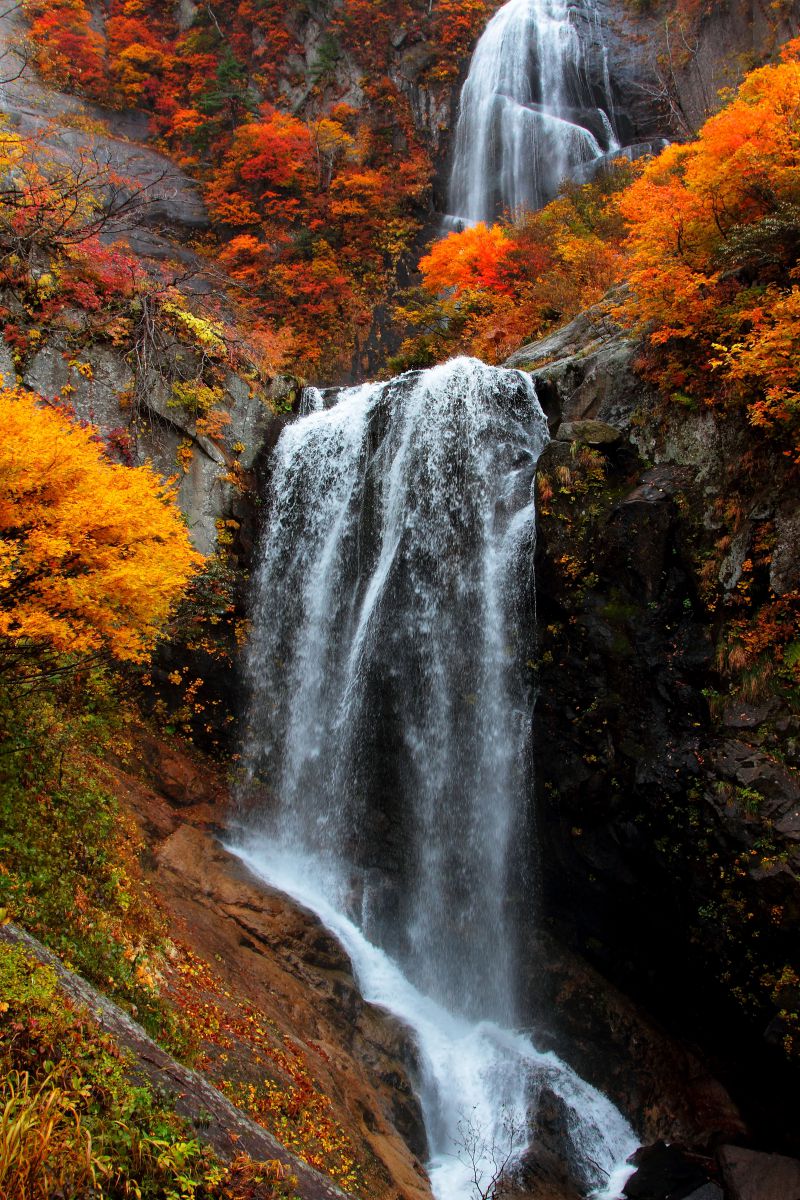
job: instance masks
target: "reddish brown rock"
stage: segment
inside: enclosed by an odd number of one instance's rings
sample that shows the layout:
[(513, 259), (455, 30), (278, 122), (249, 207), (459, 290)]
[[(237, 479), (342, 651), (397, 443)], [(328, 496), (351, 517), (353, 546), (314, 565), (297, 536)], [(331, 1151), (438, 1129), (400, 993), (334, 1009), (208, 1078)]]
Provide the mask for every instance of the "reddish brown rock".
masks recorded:
[(220, 820), (227, 801), (227, 788), (214, 772), (210, 770), (207, 762), (193, 757), (180, 743), (170, 746), (163, 741), (142, 732), (137, 740), (137, 748), (141, 759), (157, 793), (164, 799), (180, 808), (206, 805), (220, 810)]
[(735, 1146), (725, 1146), (718, 1154), (726, 1187), (731, 1200), (800, 1200), (800, 1161), (779, 1155), (766, 1154)]
[(551, 1046), (588, 1080), (603, 1091), (628, 1115), (645, 1144), (663, 1139), (699, 1147), (742, 1136), (747, 1131), (740, 1113), (727, 1091), (693, 1050), (673, 1037), (587, 963), (547, 936), (541, 935), (530, 949), (530, 1003), (540, 1021), (536, 1034), (538, 1045)]
[[(331, 1099), (333, 1117), (366, 1157), (370, 1200), (430, 1200), (430, 1188), (420, 1159), (426, 1153), (421, 1118), (408, 1076), (414, 1052), (404, 1028), (389, 1015), (361, 1000), (347, 955), (314, 915), (262, 884), (218, 842), (214, 832), (225, 822), (225, 783), (210, 763), (200, 767), (191, 752), (183, 753), (179, 743), (164, 747), (149, 734), (136, 735), (135, 761), (141, 762), (146, 779), (134, 768), (115, 770), (115, 791), (137, 819), (150, 847), (146, 859), (149, 877), (169, 919), (171, 935), (212, 966), (222, 985), (255, 1007), (280, 1034), (300, 1046), (318, 1088)], [(197, 798), (198, 803), (186, 804), (187, 794)]]

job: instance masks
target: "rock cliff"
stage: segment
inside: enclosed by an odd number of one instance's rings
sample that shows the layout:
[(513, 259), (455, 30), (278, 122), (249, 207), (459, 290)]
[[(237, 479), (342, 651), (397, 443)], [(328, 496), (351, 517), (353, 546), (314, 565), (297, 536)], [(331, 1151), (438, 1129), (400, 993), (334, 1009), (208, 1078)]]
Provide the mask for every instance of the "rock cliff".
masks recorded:
[[(797, 589), (795, 551), (800, 495), (780, 463), (748, 475), (740, 470), (748, 439), (746, 426), (659, 400), (636, 371), (638, 348), (591, 312), (541, 344), (524, 348), (511, 362), (531, 371), (555, 434), (539, 463), (535, 757), (537, 914), (555, 934), (654, 1012), (674, 1031), (698, 1040), (763, 1138), (796, 1149), (795, 1068), (791, 1067), (796, 992), (800, 797), (796, 717), (790, 695), (766, 681), (733, 679), (726, 671), (727, 623), (744, 583), (757, 603)], [(770, 549), (751, 579), (766, 527)]]

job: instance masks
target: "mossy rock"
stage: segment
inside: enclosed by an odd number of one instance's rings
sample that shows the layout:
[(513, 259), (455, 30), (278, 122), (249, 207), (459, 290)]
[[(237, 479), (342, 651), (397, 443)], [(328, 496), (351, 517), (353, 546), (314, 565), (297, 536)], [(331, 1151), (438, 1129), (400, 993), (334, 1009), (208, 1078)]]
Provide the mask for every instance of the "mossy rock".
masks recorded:
[(618, 444), (623, 436), (620, 431), (605, 422), (592, 419), (586, 420), (569, 421), (563, 422), (559, 427), (555, 437), (559, 441), (579, 443), (590, 446), (610, 446)]

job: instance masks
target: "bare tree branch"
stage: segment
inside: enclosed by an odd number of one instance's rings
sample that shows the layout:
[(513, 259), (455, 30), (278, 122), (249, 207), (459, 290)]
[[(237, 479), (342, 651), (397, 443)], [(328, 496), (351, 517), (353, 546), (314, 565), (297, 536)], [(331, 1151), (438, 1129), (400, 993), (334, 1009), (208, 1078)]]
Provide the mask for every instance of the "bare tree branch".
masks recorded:
[(462, 1116), (458, 1123), (458, 1158), (471, 1172), (472, 1200), (499, 1200), (511, 1194), (513, 1187), (510, 1170), (524, 1144), (524, 1127), (512, 1113), (504, 1108), (499, 1137), (496, 1126), (492, 1131), (491, 1137), (487, 1137), (473, 1114), (469, 1116)]

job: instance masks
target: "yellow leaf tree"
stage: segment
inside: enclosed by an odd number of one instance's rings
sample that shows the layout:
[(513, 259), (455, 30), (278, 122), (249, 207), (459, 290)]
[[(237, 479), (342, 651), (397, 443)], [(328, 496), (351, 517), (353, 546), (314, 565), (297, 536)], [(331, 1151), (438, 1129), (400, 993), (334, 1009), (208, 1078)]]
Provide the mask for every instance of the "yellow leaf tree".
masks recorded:
[(109, 656), (119, 661), (140, 662), (148, 656), (171, 609), (202, 560), (192, 547), (171, 490), (149, 466), (129, 468), (108, 461), (94, 429), (81, 427), (31, 393), (16, 389), (0, 389), (0, 604), (1, 669), (57, 654)]

